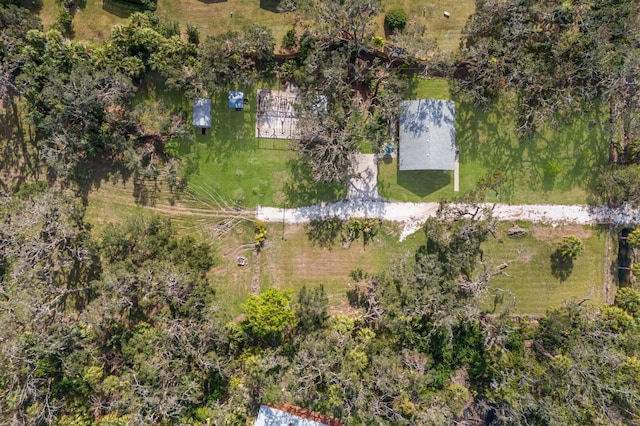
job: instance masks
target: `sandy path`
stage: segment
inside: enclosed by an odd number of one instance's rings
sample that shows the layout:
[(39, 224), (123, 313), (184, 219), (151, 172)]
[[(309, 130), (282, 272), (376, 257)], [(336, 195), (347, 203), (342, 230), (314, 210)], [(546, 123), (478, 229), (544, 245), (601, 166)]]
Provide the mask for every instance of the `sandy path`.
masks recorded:
[(354, 163), (352, 172), (353, 176), (348, 180), (346, 200), (382, 201), (382, 197), (378, 194), (377, 183), (377, 176), (378, 172), (376, 155), (372, 154), (358, 154)]
[[(307, 223), (311, 221), (332, 218), (339, 218), (345, 220), (352, 217), (376, 218), (403, 223), (404, 229), (401, 235), (401, 240), (418, 230), (427, 218), (435, 216), (439, 203), (408, 203), (355, 200), (330, 203), (323, 203), (311, 206), (292, 209), (286, 209), (258, 206), (256, 210), (256, 219), (268, 222)], [(487, 208), (493, 206), (493, 213), (496, 218), (503, 221), (510, 221), (521, 220), (533, 222), (587, 224), (609, 223), (618, 225), (623, 224), (640, 224), (640, 210), (625, 206), (618, 208), (611, 208), (603, 206), (571, 205), (526, 205), (486, 204)]]

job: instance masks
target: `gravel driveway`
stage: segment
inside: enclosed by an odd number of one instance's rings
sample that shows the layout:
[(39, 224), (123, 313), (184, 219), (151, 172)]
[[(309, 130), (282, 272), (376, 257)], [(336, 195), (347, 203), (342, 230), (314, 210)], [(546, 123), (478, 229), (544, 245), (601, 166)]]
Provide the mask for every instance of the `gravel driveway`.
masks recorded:
[[(286, 209), (258, 206), (256, 210), (256, 219), (267, 222), (282, 222), (284, 217), (285, 223), (307, 223), (311, 221), (332, 218), (348, 219), (352, 217), (374, 218), (403, 223), (404, 227), (401, 240), (419, 229), (428, 217), (434, 217), (439, 207), (439, 203), (404, 203), (396, 202), (357, 200), (346, 200), (333, 203), (323, 203), (300, 208)], [(571, 205), (528, 205), (486, 204), (487, 207), (493, 207), (493, 216), (502, 221), (522, 220), (531, 222), (587, 224), (610, 223), (618, 225), (625, 224), (640, 224), (640, 210), (634, 209), (627, 205), (619, 208), (611, 208), (603, 206)]]

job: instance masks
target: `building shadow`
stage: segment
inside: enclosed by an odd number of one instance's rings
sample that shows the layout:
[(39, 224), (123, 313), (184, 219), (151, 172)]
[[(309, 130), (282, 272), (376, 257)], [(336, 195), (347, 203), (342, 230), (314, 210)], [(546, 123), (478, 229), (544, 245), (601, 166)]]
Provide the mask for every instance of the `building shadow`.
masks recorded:
[(397, 170), (397, 184), (403, 187), (416, 195), (423, 197), (439, 190), (451, 184), (452, 182), (452, 177), (451, 172), (431, 170), (413, 171), (401, 171)]
[(280, 2), (280, 0), (260, 0), (260, 8), (274, 13), (280, 13), (279, 9), (278, 11), (278, 6)]

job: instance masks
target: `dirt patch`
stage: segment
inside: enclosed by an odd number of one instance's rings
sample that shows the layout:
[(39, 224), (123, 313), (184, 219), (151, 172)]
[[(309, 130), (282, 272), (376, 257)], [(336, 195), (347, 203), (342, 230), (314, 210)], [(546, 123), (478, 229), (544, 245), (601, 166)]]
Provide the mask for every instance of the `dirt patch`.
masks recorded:
[(590, 238), (592, 234), (592, 230), (587, 227), (579, 225), (566, 224), (555, 226), (545, 226), (537, 224), (534, 224), (531, 229), (531, 234), (533, 238), (539, 241), (546, 241), (557, 242), (561, 241), (564, 236), (572, 235), (584, 240)]
[(522, 253), (521, 253), (518, 258), (519, 261), (526, 264), (531, 262), (534, 256), (535, 255), (531, 252), (527, 251)]
[(332, 306), (329, 311), (330, 316), (334, 316), (337, 314), (341, 314), (346, 315), (350, 317), (357, 318), (361, 318), (362, 314), (360, 310), (351, 306), (347, 302), (343, 300), (339, 305)]

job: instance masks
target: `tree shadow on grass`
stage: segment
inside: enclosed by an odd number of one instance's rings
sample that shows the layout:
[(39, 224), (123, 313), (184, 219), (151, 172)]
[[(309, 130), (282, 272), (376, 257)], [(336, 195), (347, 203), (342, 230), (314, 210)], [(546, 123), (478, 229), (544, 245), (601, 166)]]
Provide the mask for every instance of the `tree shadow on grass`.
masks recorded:
[(120, 1), (112, 0), (102, 0), (102, 9), (111, 14), (121, 18), (127, 18), (134, 13), (139, 12), (144, 12), (144, 7), (133, 4)]
[[(557, 119), (557, 125), (547, 124), (543, 125), (531, 140), (520, 140), (514, 133), (516, 116), (515, 109), (515, 100), (507, 96), (502, 98), (486, 109), (476, 106), (463, 95), (453, 94), (456, 105), (456, 142), (460, 150), (460, 160), (462, 165), (472, 162), (490, 169), (501, 169), (507, 176), (507, 182), (501, 192), (501, 199), (507, 201), (523, 189), (543, 193), (569, 191), (575, 188), (585, 188), (594, 168), (606, 163), (607, 149), (604, 111), (598, 106), (581, 106), (568, 118), (564, 120)], [(549, 176), (545, 169), (550, 162), (558, 163), (560, 170), (553, 176)]]
[(42, 0), (22, 0), (19, 2), (19, 6), (29, 10), (35, 14), (37, 14), (42, 10), (43, 4)]
[(552, 253), (550, 257), (551, 267), (551, 272), (553, 276), (563, 282), (567, 280), (573, 271), (574, 263), (572, 258), (568, 258), (563, 256), (557, 250)]
[(12, 97), (0, 103), (0, 173), (0, 190), (10, 192), (29, 177), (37, 180), (41, 178), (42, 167), (40, 153), (34, 143), (35, 135), (31, 134), (32, 129), (23, 127), (21, 108), (17, 102), (17, 97)]
[(333, 218), (325, 220), (314, 220), (305, 226), (307, 236), (313, 246), (317, 246), (323, 248), (330, 248), (335, 245), (337, 239), (342, 236), (343, 225), (343, 221), (337, 218)]
[(88, 197), (91, 192), (100, 188), (103, 182), (110, 182), (114, 184), (121, 182), (123, 185), (133, 178), (133, 173), (120, 163), (102, 159), (96, 159), (79, 165), (74, 173), (74, 180), (77, 182), (76, 193), (83, 201), (85, 205), (88, 203)]
[(346, 195), (346, 189), (347, 185), (342, 183), (316, 183), (313, 179), (311, 170), (298, 160), (290, 160), (288, 164), (291, 176), (291, 180), (284, 185), (284, 191), (287, 196), (289, 201), (292, 206), (302, 206), (315, 204), (321, 202), (328, 202), (342, 200)]

